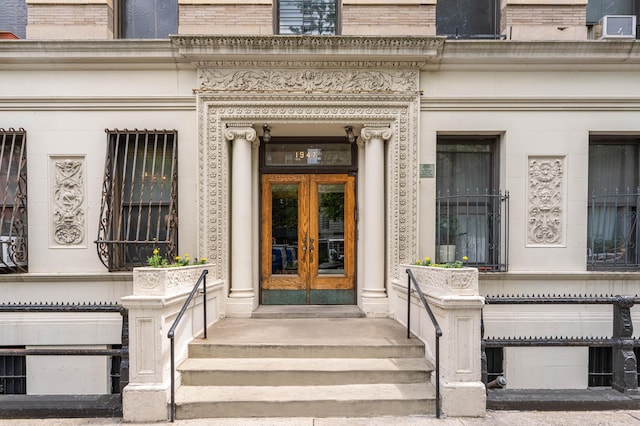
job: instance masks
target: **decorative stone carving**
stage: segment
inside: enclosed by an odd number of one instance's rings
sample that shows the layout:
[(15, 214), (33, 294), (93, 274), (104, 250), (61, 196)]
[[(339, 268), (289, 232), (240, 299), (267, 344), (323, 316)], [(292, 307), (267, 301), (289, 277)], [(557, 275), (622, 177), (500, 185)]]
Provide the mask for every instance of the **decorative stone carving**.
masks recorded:
[(54, 159), (53, 164), (54, 185), (53, 192), (54, 197), (53, 224), (53, 235), (55, 243), (63, 246), (83, 244), (85, 234), (84, 203), (84, 162), (79, 159)]
[(200, 221), (199, 251), (214, 265), (209, 271), (215, 278), (228, 279), (229, 217), (229, 144), (225, 139), (226, 124), (239, 122), (276, 123), (280, 126), (299, 123), (322, 124), (369, 123), (392, 123), (391, 136), (387, 145), (387, 179), (388, 190), (386, 208), (388, 213), (386, 218), (387, 236), (386, 249), (388, 278), (397, 278), (397, 265), (412, 262), (417, 252), (417, 166), (419, 97), (417, 93), (361, 93), (330, 94), (326, 93), (302, 94), (280, 93), (218, 93), (198, 92), (200, 181), (199, 216), (204, 219)]
[(400, 268), (400, 274), (406, 276), (405, 269), (410, 269), (421, 288), (433, 292), (434, 290), (440, 292), (444, 291), (448, 294), (454, 294), (460, 296), (471, 296), (478, 295), (478, 270), (475, 268), (446, 268), (426, 266), (410, 265), (402, 265)]
[(257, 148), (259, 145), (259, 141), (256, 130), (252, 128), (252, 124), (248, 123), (228, 123), (224, 133), (225, 133), (225, 139), (232, 142), (238, 139), (242, 139), (252, 143), (252, 147)]
[(299, 70), (263, 69), (237, 70), (201, 69), (198, 74), (199, 88), (203, 91), (264, 92), (331, 93), (401, 92), (416, 91), (418, 82), (414, 71), (342, 70), (317, 70), (313, 69)]
[(204, 270), (210, 268), (209, 264), (204, 265), (192, 265), (188, 266), (163, 268), (147, 267), (134, 268), (133, 275), (133, 296), (170, 296), (188, 292), (195, 284)]
[(551, 158), (547, 157), (529, 157), (528, 213), (528, 243), (538, 245), (556, 245), (562, 243), (563, 222), (562, 224), (563, 180), (564, 167), (562, 157)]
[(369, 141), (373, 139), (380, 139), (384, 141), (388, 140), (392, 136), (392, 131), (388, 124), (386, 125), (365, 124), (361, 131), (361, 137), (358, 141), (358, 146), (364, 146), (365, 142)]

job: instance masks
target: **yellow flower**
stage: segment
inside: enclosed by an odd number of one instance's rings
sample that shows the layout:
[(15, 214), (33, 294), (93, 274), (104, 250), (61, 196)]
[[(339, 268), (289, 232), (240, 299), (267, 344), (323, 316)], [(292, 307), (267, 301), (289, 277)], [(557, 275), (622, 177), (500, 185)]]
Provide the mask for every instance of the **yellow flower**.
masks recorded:
[(207, 259), (204, 257), (203, 256), (200, 260), (202, 263), (206, 262)]
[(175, 259), (177, 261), (181, 259), (181, 257), (180, 256), (176, 256)]
[(430, 258), (429, 257), (425, 257), (425, 262), (429, 263), (430, 262)]
[(462, 260), (463, 258), (463, 261), (467, 262), (465, 261), (468, 261), (468, 257), (467, 256), (463, 256)]
[(157, 248), (153, 250), (153, 254), (156, 255), (160, 254), (159, 253), (159, 248), (158, 250)]

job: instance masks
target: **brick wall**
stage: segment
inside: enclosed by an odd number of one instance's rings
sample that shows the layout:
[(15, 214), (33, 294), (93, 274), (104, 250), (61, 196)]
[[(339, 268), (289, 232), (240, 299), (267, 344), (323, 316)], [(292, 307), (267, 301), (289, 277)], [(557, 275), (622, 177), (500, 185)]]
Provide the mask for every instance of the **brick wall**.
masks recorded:
[(435, 35), (435, 5), (413, 4), (399, 5), (391, 4), (381, 5), (344, 5), (342, 9), (342, 34), (347, 35)]
[(28, 4), (28, 10), (27, 39), (108, 39), (113, 38), (113, 10), (109, 5), (103, 4)]
[(179, 34), (241, 34), (246, 35), (273, 34), (273, 26), (272, 21), (273, 9), (272, 5), (250, 4), (223, 4), (187, 5), (181, 4), (179, 8)]

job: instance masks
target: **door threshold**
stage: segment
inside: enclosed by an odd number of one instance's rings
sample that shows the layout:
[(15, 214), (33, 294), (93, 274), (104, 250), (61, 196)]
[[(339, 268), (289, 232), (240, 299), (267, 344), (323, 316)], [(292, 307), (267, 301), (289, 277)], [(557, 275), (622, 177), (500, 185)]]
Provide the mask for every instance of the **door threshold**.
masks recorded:
[(261, 305), (252, 313), (251, 318), (269, 319), (270, 318), (362, 318), (366, 316), (364, 312), (356, 305)]

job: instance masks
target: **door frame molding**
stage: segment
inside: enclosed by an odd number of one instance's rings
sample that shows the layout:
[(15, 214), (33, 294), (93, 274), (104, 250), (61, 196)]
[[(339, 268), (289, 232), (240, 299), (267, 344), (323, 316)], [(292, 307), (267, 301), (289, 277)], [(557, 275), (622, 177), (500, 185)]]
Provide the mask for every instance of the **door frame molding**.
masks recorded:
[[(390, 85), (371, 93), (356, 88), (354, 93), (326, 93), (321, 90), (332, 91), (331, 87), (310, 93), (290, 93), (285, 85), (281, 89), (273, 88), (267, 93), (216, 91), (214, 87), (205, 87), (196, 92), (199, 124), (199, 184), (198, 211), (200, 219), (198, 225), (199, 251), (212, 262), (211, 275), (224, 281), (229, 288), (230, 246), (229, 224), (232, 219), (228, 198), (230, 187), (230, 145), (225, 140), (223, 132), (227, 124), (242, 121), (254, 123), (257, 129), (264, 123), (270, 123), (273, 135), (280, 129), (286, 129), (291, 135), (297, 126), (319, 126), (332, 132), (332, 136), (343, 136), (345, 125), (361, 126), (367, 123), (385, 122), (392, 124), (392, 134), (385, 146), (385, 181), (386, 237), (385, 282), (399, 279), (397, 265), (414, 262), (417, 252), (418, 230), (417, 223), (418, 197), (418, 121), (420, 105), (420, 96), (416, 89), (418, 70), (388, 71)], [(258, 154), (257, 149), (252, 162), (254, 175), (252, 192), (255, 202), (253, 239), (254, 243), (253, 285), (256, 295), (259, 289), (259, 234), (258, 189), (259, 185)], [(371, 70), (353, 70), (355, 77), (368, 79)], [(358, 203), (362, 204), (362, 179), (358, 179)], [(366, 266), (361, 255), (357, 262), (357, 272)], [(362, 252), (365, 236), (357, 241), (357, 252)], [(362, 155), (359, 155), (359, 174), (363, 173)], [(361, 289), (361, 273), (355, 288)]]

